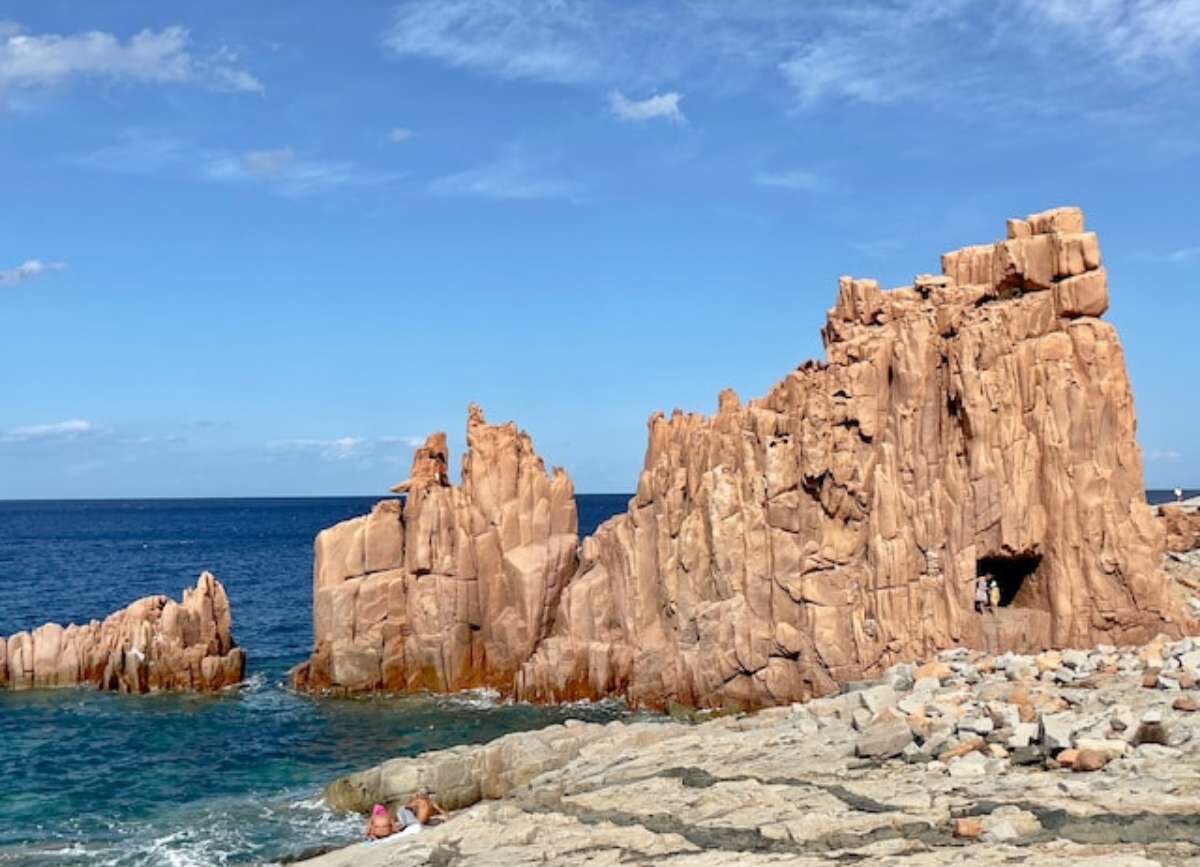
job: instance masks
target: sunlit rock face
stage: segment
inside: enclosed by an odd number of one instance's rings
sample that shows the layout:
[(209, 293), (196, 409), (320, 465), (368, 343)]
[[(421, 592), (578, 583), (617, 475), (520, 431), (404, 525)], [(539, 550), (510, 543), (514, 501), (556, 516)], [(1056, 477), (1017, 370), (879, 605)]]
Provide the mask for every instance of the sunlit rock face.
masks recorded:
[(577, 567), (578, 527), (573, 485), (561, 469), (549, 476), (529, 437), (512, 424), (488, 425), (479, 407), (470, 408), (462, 485), (452, 486), (447, 482), (445, 434), (434, 434), (415, 455), (410, 479), (396, 487), (407, 499), (380, 501), (370, 515), (346, 521), (320, 533), (315, 544), (314, 583), (315, 650), (311, 660), (292, 673), (296, 687), (317, 690), (449, 691), (488, 686), (510, 692), (515, 673), (549, 631), (562, 589)]
[(0, 687), (27, 689), (89, 685), (101, 690), (138, 693), (166, 690), (213, 692), (242, 682), (246, 656), (232, 637), (232, 614), (224, 588), (210, 572), (202, 573), (195, 588), (185, 589), (181, 604), (163, 596), (145, 597), (100, 621), (64, 627), (54, 622), (0, 640)]
[[(382, 502), (371, 515), (336, 526), (318, 536), (315, 577), (317, 650), (295, 681), (309, 688), (448, 690), (485, 684), (530, 701), (557, 701), (618, 696), (637, 706), (758, 706), (804, 699), (949, 646), (1022, 650), (1142, 641), (1177, 628), (1160, 565), (1164, 533), (1146, 504), (1132, 395), (1117, 331), (1099, 318), (1108, 307), (1108, 287), (1097, 240), (1076, 208), (1061, 208), (1008, 223), (1007, 240), (945, 254), (941, 273), (886, 292), (875, 281), (844, 278), (823, 332), (827, 360), (801, 365), (762, 398), (744, 403), (727, 390), (714, 417), (677, 413), (651, 418), (645, 464), (627, 512), (606, 522), (577, 548), (571, 483), (560, 470), (548, 478), (527, 437), (511, 426), (491, 427), (472, 409), (462, 487), (447, 486), (444, 438), (434, 437), (417, 453), (407, 503)], [(996, 613), (980, 615), (973, 604), (979, 575), (996, 580), (1002, 601)]]

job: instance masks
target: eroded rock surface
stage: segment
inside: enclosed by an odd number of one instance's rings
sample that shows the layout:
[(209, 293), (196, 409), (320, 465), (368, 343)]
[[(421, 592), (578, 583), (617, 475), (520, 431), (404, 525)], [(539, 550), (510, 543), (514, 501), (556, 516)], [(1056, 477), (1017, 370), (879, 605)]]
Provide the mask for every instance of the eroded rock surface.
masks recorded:
[(83, 625), (48, 623), (31, 631), (0, 638), (0, 687), (23, 689), (90, 685), (102, 690), (136, 693), (164, 690), (214, 691), (242, 682), (246, 655), (233, 641), (231, 611), (224, 587), (207, 571), (200, 576), (195, 588), (185, 589), (181, 604), (163, 596), (145, 597), (104, 619)]
[[(374, 848), (353, 847), (317, 858), (312, 867), (554, 865), (827, 865), (831, 863), (883, 863), (906, 867), (1019, 864), (1145, 867), (1198, 863), (1200, 848), (1200, 717), (1177, 699), (1193, 695), (1200, 670), (1200, 643), (1160, 638), (1145, 646), (995, 656), (959, 649), (945, 652), (927, 666), (899, 665), (835, 697), (692, 725), (663, 722), (559, 725), (486, 743), (396, 760), (336, 782), (325, 793), (331, 805), (365, 811), (374, 803), (401, 804), (419, 787), (429, 788), (453, 812), (447, 823)], [(873, 730), (881, 725), (903, 730), (909, 743), (895, 758), (872, 755)], [(1163, 672), (1172, 686), (1142, 686), (1151, 671)]]
[[(434, 437), (416, 456), (406, 504), (382, 502), (373, 514), (322, 532), (316, 547), (316, 653), (295, 680), (302, 687), (449, 689), (488, 685), (524, 699), (554, 701), (620, 696), (635, 706), (755, 707), (806, 699), (947, 647), (1023, 650), (1143, 641), (1161, 631), (1177, 632), (1179, 619), (1161, 563), (1165, 533), (1145, 501), (1132, 394), (1116, 329), (1099, 318), (1108, 307), (1108, 288), (1098, 243), (1078, 208), (1061, 208), (1008, 223), (1008, 239), (943, 255), (941, 275), (916, 277), (913, 285), (885, 292), (875, 281), (844, 278), (823, 332), (827, 360), (801, 365), (764, 397), (744, 403), (727, 390), (714, 417), (677, 412), (651, 418), (645, 464), (627, 512), (607, 522), (576, 551), (574, 508), (564, 473), (548, 480), (527, 439), (510, 426), (488, 427), (473, 409), (463, 486), (447, 486), (445, 440)], [(973, 607), (977, 575), (995, 576), (1001, 587), (1001, 610), (982, 616)]]
[(561, 591), (577, 566), (578, 527), (573, 485), (561, 469), (549, 476), (529, 437), (513, 424), (488, 425), (479, 407), (470, 408), (462, 485), (448, 484), (446, 435), (435, 434), (415, 453), (411, 478), (396, 487), (407, 499), (381, 501), (368, 516), (349, 520), (319, 533), (314, 547), (315, 649), (312, 658), (293, 673), (293, 682), (301, 689), (447, 691), (487, 686), (510, 692), (516, 671), (548, 633)]

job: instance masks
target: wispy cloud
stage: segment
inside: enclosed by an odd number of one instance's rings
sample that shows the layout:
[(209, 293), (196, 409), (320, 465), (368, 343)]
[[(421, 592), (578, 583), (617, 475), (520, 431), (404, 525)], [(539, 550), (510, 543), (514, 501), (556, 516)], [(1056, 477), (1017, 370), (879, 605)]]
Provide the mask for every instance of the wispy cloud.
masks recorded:
[(302, 196), (344, 188), (364, 188), (384, 185), (399, 179), (399, 174), (371, 170), (349, 161), (302, 158), (290, 147), (234, 152), (224, 149), (193, 146), (171, 137), (131, 130), (121, 140), (74, 159), (75, 164), (118, 174), (153, 175), (173, 175), (229, 184), (258, 184), (283, 195)]
[(64, 270), (66, 265), (60, 262), (47, 262), (36, 259), (30, 259), (12, 268), (0, 270), (0, 287), (12, 286), (41, 277), (53, 272)]
[(1164, 252), (1144, 252), (1137, 254), (1138, 258), (1146, 261), (1173, 264), (1180, 264), (1200, 259), (1200, 245), (1186, 247)]
[(413, 133), (411, 129), (398, 127), (390, 131), (388, 139), (394, 143), (401, 143), (407, 141), (412, 138)]
[(411, 449), (423, 445), (425, 438), (414, 436), (393, 436), (373, 438), (349, 436), (328, 439), (312, 438), (301, 438), (278, 440), (267, 443), (267, 451), (275, 453), (294, 453), (312, 456), (324, 461), (345, 461), (356, 459), (383, 457), (387, 453), (400, 448)]
[(596, 39), (591, 5), (579, 0), (409, 0), (400, 5), (383, 43), (398, 55), (431, 58), (454, 66), (482, 70), (505, 78), (573, 82), (592, 77), (599, 63), (592, 49)]
[(779, 172), (760, 172), (754, 176), (754, 183), (760, 187), (781, 189), (800, 192), (814, 193), (824, 191), (830, 188), (831, 184), (828, 178), (815, 172), (803, 170), (791, 170)]
[(16, 427), (0, 431), (0, 443), (26, 443), (75, 440), (101, 433), (103, 429), (92, 422), (78, 419), (59, 422)]
[(678, 106), (683, 96), (674, 91), (653, 95), (641, 100), (631, 100), (618, 90), (612, 90), (608, 96), (610, 109), (615, 116), (627, 121), (643, 121), (657, 118), (661, 118), (678, 123), (686, 123), (686, 118)]
[(1149, 462), (1162, 463), (1176, 463), (1182, 460), (1183, 454), (1176, 450), (1171, 450), (1152, 450), (1146, 453), (1146, 459)]
[(0, 91), (11, 88), (41, 88), (61, 85), (75, 79), (98, 78), (147, 84), (196, 84), (213, 90), (243, 92), (262, 92), (263, 86), (253, 75), (239, 66), (237, 54), (225, 46), (200, 56), (189, 49), (189, 30), (180, 26), (168, 26), (160, 30), (144, 29), (123, 40), (113, 33), (94, 31), (72, 34), (28, 34), (16, 25), (9, 22), (0, 32)]
[[(1191, 66), (1200, 52), (1200, 3), (1195, 0), (1019, 0), (1023, 11), (1037, 24), (1048, 27), (1072, 41), (1071, 51), (1100, 56), (1113, 62), (1121, 69), (1141, 75), (1157, 76), (1170, 74)], [(1056, 53), (1061, 51), (1061, 43), (1055, 46)]]
[(516, 155), (509, 155), (495, 162), (438, 178), (431, 183), (429, 189), (434, 195), (455, 196), (470, 196), (506, 200), (529, 200), (563, 198), (573, 198), (573, 187), (566, 182), (549, 178), (531, 169), (522, 158)]

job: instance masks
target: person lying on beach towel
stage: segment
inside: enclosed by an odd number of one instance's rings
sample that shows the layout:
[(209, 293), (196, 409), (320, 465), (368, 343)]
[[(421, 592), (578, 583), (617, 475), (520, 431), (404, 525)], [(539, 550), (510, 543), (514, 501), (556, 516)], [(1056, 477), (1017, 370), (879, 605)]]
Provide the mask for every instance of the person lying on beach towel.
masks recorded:
[(367, 824), (365, 835), (369, 840), (380, 840), (391, 836), (397, 832), (396, 826), (387, 807), (381, 804), (375, 804)]

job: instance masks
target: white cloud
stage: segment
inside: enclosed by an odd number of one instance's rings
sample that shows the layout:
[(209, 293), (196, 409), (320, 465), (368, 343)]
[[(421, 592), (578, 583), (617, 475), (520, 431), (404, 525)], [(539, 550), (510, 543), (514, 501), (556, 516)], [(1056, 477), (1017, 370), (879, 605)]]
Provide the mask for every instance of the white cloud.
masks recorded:
[(298, 197), (345, 188), (365, 188), (385, 185), (398, 179), (399, 175), (371, 170), (350, 161), (301, 158), (291, 147), (235, 152), (224, 149), (209, 149), (193, 146), (169, 137), (130, 130), (118, 142), (77, 158), (72, 162), (91, 168), (118, 174), (149, 175), (175, 175), (231, 184), (258, 184), (281, 194)]
[(1173, 264), (1180, 264), (1200, 259), (1200, 246), (1189, 246), (1170, 251), (1159, 253), (1144, 253), (1138, 254), (1138, 258), (1153, 262)]
[(319, 459), (329, 461), (345, 461), (353, 459), (384, 459), (399, 446), (414, 448), (424, 444), (424, 438), (411, 436), (369, 438), (350, 436), (343, 436), (329, 439), (311, 438), (301, 438), (271, 441), (267, 445), (268, 450), (274, 452), (288, 452), (312, 455)]
[(216, 90), (250, 92), (262, 92), (263, 86), (253, 75), (237, 66), (237, 56), (225, 46), (208, 55), (198, 56), (189, 51), (189, 31), (181, 26), (169, 26), (157, 31), (145, 29), (124, 40), (111, 33), (96, 31), (68, 35), (52, 34), (29, 35), (10, 24), (0, 32), (0, 89), (50, 87), (75, 79), (93, 77), (150, 84), (171, 84), (194, 83)]
[(592, 7), (581, 0), (408, 0), (398, 7), (392, 26), (384, 38), (385, 45), (401, 56), (415, 56), (438, 60), (452, 66), (478, 69), (506, 78), (569, 82), (580, 81), (592, 77), (599, 65), (593, 49), (596, 34), (592, 24)]
[(823, 176), (813, 172), (801, 170), (791, 170), (776, 173), (760, 172), (755, 176), (754, 181), (757, 186), (782, 189), (801, 192), (819, 192), (829, 188), (829, 180)]
[(437, 195), (456, 196), (474, 196), (486, 198), (513, 200), (527, 200), (561, 198), (571, 198), (573, 193), (571, 186), (564, 182), (547, 178), (531, 171), (518, 156), (511, 155), (494, 163), (470, 169), (436, 179), (430, 184), (429, 191)]
[(683, 123), (687, 120), (678, 106), (682, 98), (680, 93), (673, 91), (661, 94), (657, 94), (641, 100), (631, 100), (618, 90), (612, 90), (608, 96), (610, 109), (615, 116), (628, 121), (642, 121), (657, 118), (662, 118), (679, 123)]
[(399, 143), (407, 141), (412, 138), (413, 132), (407, 128), (394, 128), (389, 134), (389, 140), (395, 143)]
[[(1163, 75), (1191, 66), (1200, 50), (1200, 0), (1021, 0), (1021, 6), (1035, 23), (1051, 27), (1074, 41), (1073, 51), (1100, 55), (1114, 62), (1122, 69), (1140, 74)], [(1054, 51), (1061, 52), (1061, 44)]]
[(101, 428), (90, 421), (75, 419), (60, 422), (17, 427), (0, 431), (0, 442), (17, 443), (74, 440), (101, 432)]
[(1176, 463), (1182, 460), (1183, 456), (1181, 452), (1174, 450), (1152, 450), (1145, 455), (1148, 462), (1163, 463)]
[(12, 268), (0, 270), (0, 287), (11, 286), (34, 279), (55, 271), (65, 270), (65, 264), (58, 262), (46, 262), (32, 258)]

